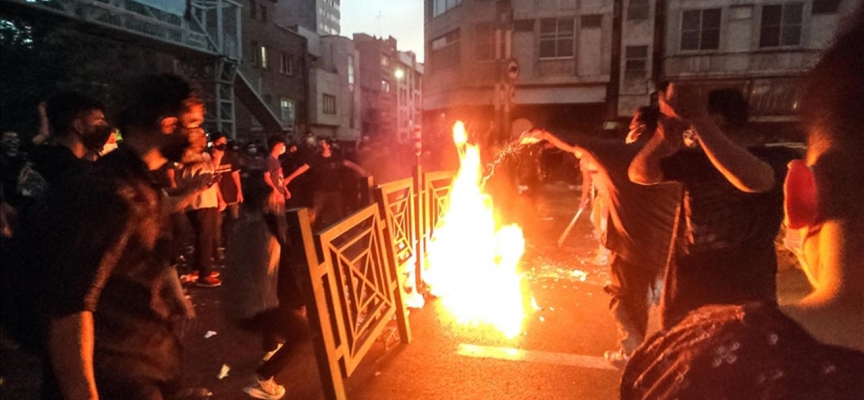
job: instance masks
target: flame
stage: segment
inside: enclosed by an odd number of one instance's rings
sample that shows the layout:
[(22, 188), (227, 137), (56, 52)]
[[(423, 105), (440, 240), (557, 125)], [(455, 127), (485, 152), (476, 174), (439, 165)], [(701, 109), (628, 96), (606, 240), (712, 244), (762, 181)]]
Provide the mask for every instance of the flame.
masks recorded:
[(429, 267), (424, 277), (434, 295), (439, 297), (444, 307), (454, 316), (458, 323), (466, 325), (492, 325), (508, 338), (513, 338), (522, 331), (526, 304), (521, 288), (522, 277), (516, 269), (524, 252), (525, 242), (521, 228), (517, 224), (502, 226), (495, 220), (492, 200), (481, 188), (482, 171), (479, 147), (468, 143), (464, 125), (459, 121), (453, 127), (453, 137), (459, 151), (461, 166), (454, 180), (449, 199), (449, 207), (436, 230), (429, 248)]

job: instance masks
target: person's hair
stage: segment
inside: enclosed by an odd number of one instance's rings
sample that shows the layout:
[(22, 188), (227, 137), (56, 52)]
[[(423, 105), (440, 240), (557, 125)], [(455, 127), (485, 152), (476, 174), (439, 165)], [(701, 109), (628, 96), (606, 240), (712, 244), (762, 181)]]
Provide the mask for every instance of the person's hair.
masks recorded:
[(861, 109), (864, 102), (864, 17), (864, 4), (858, 10), (847, 29), (837, 37), (833, 44), (822, 56), (819, 62), (806, 77), (800, 111), (808, 136), (808, 154), (819, 155), (816, 171), (819, 176), (820, 190), (831, 202), (822, 210), (828, 219), (837, 215), (864, 215), (864, 202), (859, 201), (864, 194), (864, 169), (861, 165), (861, 154), (864, 150), (864, 114)]
[(74, 121), (87, 113), (105, 110), (104, 104), (97, 100), (81, 93), (69, 91), (63, 91), (53, 95), (46, 101), (46, 115), (54, 135), (60, 137), (66, 136)]
[(284, 143), (284, 138), (280, 135), (274, 135), (269, 137), (267, 141), (267, 145), (268, 151), (272, 151), (275, 146), (280, 143)]
[(646, 133), (653, 134), (657, 127), (660, 114), (659, 110), (656, 108), (647, 106), (643, 106), (638, 108), (636, 112), (637, 117), (636, 121), (646, 126)]
[(147, 130), (159, 130), (162, 119), (173, 116), (178, 118), (192, 106), (203, 104), (196, 89), (185, 79), (177, 75), (171, 74), (150, 74), (136, 79), (129, 87), (126, 97), (118, 115), (117, 124), (123, 135), (129, 135), (129, 128), (135, 127)]
[(744, 125), (748, 122), (749, 107), (747, 102), (740, 90), (731, 88), (725, 88), (723, 89), (716, 89), (709, 92), (707, 108), (710, 113), (720, 114), (731, 127), (740, 127)]
[(215, 142), (217, 140), (225, 136), (221, 131), (218, 131), (214, 132), (210, 135), (211, 141)]

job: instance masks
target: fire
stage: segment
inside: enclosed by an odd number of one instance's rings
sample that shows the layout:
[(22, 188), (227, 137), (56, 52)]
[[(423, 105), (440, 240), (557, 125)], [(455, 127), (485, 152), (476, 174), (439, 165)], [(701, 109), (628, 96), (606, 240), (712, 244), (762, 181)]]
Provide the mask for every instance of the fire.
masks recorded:
[(502, 226), (495, 220), (492, 199), (481, 190), (482, 168), (479, 147), (469, 143), (463, 123), (458, 121), (453, 127), (453, 137), (459, 151), (461, 166), (454, 180), (449, 201), (449, 208), (438, 227), (429, 248), (429, 268), (424, 277), (434, 295), (439, 297), (444, 307), (451, 312), (460, 324), (472, 325), (492, 325), (507, 337), (511, 339), (521, 332), (525, 315), (525, 303), (521, 288), (521, 277), (516, 268), (524, 252), (525, 242), (521, 228), (517, 225)]

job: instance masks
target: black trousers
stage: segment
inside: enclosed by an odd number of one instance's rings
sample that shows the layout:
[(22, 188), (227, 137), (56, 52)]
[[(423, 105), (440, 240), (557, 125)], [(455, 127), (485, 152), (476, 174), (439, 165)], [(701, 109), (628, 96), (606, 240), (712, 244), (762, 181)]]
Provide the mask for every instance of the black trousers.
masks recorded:
[(317, 229), (327, 227), (337, 222), (344, 217), (345, 207), (342, 191), (315, 191), (313, 198), (313, 223)]
[(218, 208), (203, 208), (187, 212), (188, 217), (194, 231), (196, 239), (195, 246), (195, 254), (193, 264), (193, 268), (198, 271), (200, 277), (203, 278), (208, 276), (212, 270), (213, 258), (218, 245), (217, 241), (219, 216)]
[(240, 203), (233, 203), (227, 205), (225, 210), (220, 214), (220, 229), (216, 231), (218, 235), (216, 241), (219, 246), (226, 248), (228, 247), (228, 243), (231, 238), (234, 227), (240, 215)]
[(612, 252), (610, 265), (611, 284), (604, 288), (606, 292), (612, 296), (609, 307), (617, 326), (619, 342), (622, 349), (629, 354), (644, 341), (646, 333), (650, 307), (649, 298), (651, 291), (658, 276), (657, 273), (650, 272)]

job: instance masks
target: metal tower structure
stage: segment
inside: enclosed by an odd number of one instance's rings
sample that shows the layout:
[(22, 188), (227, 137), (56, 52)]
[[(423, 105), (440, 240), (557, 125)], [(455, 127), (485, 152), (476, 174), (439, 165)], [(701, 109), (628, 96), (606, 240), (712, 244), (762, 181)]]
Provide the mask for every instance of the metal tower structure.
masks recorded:
[(82, 31), (99, 34), (107, 34), (153, 47), (175, 56), (175, 72), (198, 82), (203, 86), (205, 99), (209, 112), (208, 127), (211, 131), (218, 130), (232, 137), (236, 136), (234, 96), (234, 84), (242, 52), (242, 7), (238, 2), (231, 0), (192, 0), (187, 3), (185, 15), (161, 9), (157, 2), (141, 0), (0, 0), (4, 12), (35, 18), (52, 17), (67, 19), (79, 23)]

